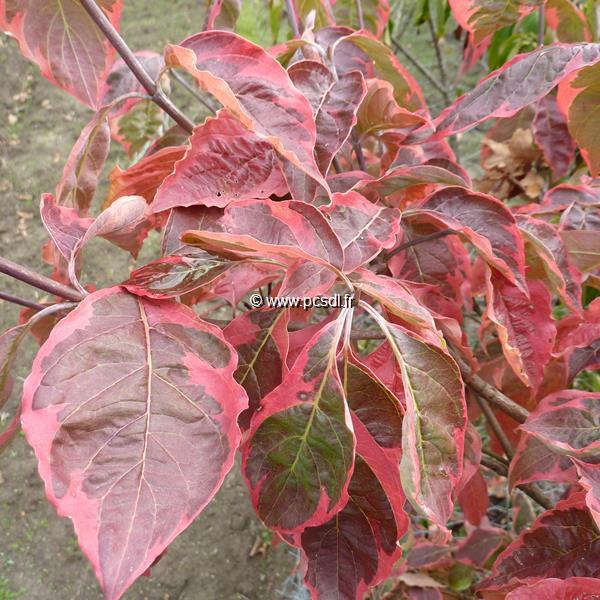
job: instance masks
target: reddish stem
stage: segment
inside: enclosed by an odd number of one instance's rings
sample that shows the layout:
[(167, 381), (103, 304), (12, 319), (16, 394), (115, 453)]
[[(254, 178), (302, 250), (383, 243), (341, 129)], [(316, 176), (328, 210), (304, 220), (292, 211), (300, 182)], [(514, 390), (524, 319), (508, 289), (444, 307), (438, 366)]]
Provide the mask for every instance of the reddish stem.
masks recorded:
[(76, 290), (70, 287), (55, 281), (28, 268), (13, 262), (6, 258), (0, 256), (0, 272), (10, 276), (14, 278), (53, 295), (77, 302), (82, 300), (82, 295)]
[(148, 93), (151, 99), (177, 123), (189, 133), (193, 133), (194, 123), (178, 109), (162, 91), (138, 60), (134, 53), (128, 46), (102, 10), (94, 0), (80, 0), (82, 5), (94, 22), (104, 34), (107, 39), (123, 59), (133, 74)]
[(0, 299), (11, 303), (30, 308), (37, 310), (41, 310), (45, 308), (45, 306), (41, 304), (4, 292), (0, 291)]

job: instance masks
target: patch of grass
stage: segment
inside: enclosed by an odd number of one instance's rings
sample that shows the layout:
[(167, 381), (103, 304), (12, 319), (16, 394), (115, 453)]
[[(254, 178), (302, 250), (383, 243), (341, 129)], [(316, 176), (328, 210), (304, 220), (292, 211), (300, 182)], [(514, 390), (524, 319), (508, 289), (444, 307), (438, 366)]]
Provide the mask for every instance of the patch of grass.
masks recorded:
[(0, 576), (0, 600), (17, 600), (23, 597), (27, 590), (23, 589), (18, 591), (14, 591), (11, 587), (8, 581), (4, 578)]

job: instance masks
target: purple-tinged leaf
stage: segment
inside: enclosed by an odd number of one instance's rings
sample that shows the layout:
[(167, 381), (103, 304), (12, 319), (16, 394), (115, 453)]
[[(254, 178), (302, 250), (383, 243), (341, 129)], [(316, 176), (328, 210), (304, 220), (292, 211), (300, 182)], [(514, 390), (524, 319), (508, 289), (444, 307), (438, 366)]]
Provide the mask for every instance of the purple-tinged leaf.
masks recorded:
[(600, 579), (591, 577), (569, 577), (565, 579), (559, 578), (552, 578), (542, 579), (538, 582), (531, 585), (520, 587), (512, 591), (506, 596), (506, 600), (530, 600), (534, 598), (537, 600), (593, 600), (600, 595)]
[(509, 483), (511, 488), (524, 484), (544, 480), (565, 483), (571, 483), (577, 480), (576, 472), (572, 462), (568, 457), (560, 455), (553, 451), (537, 438), (525, 432), (522, 432), (513, 458), (509, 467)]
[(62, 176), (56, 188), (56, 198), (59, 205), (75, 209), (80, 216), (86, 216), (89, 212), (96, 189), (98, 181), (110, 148), (110, 131), (107, 119), (111, 106), (105, 106), (97, 112), (82, 130), (66, 161)]
[[(345, 61), (347, 54), (356, 56), (351, 49), (352, 44), (363, 53), (363, 62), (355, 61), (354, 68), (360, 69), (364, 77), (368, 78), (373, 76), (372, 72), (373, 66), (381, 78), (390, 82), (394, 89), (394, 97), (399, 105), (411, 111), (422, 109), (426, 110), (426, 105), (419, 85), (409, 72), (399, 62), (391, 49), (364, 30), (362, 30), (338, 39), (333, 45), (333, 59), (337, 66), (338, 61)], [(343, 68), (340, 72), (346, 72)]]
[(91, 294), (57, 326), (39, 352), (24, 387), (22, 424), (27, 438), (35, 450), (47, 495), (61, 516), (71, 517), (82, 549), (92, 564), (108, 600), (116, 600), (196, 517), (217, 492), (231, 466), (241, 437), (236, 420), (248, 401), (244, 391), (233, 379), (237, 358), (218, 328), (200, 321), (192, 311), (172, 301), (156, 302), (132, 296), (116, 287)]
[(178, 45), (167, 45), (165, 49), (165, 63), (171, 67), (183, 67), (194, 77), (201, 88), (214, 95), (223, 106), (246, 127), (272, 144), (274, 148), (301, 170), (327, 188), (326, 184), (318, 170), (313, 154), (316, 137), (316, 130), (309, 102), (293, 85), (287, 73), (279, 63), (263, 49), (233, 33), (220, 31), (208, 31), (191, 36)]
[(334, 81), (333, 75), (328, 67), (321, 63), (313, 60), (301, 60), (291, 65), (287, 70), (289, 77), (294, 85), (306, 98), (309, 102), (314, 116), (318, 113), (320, 106), (327, 93)]
[(595, 393), (577, 390), (566, 390), (549, 395), (543, 399), (521, 427), (525, 431), (536, 437), (558, 453), (584, 457), (598, 453), (600, 449), (600, 393)]
[[(337, 598), (360, 599), (369, 588), (377, 584), (389, 575), (395, 562), (400, 558), (401, 550), (395, 542), (406, 530), (409, 524), (406, 516), (402, 513), (403, 520), (397, 518), (392, 504), (403, 497), (399, 482), (395, 489), (388, 485), (386, 489), (366, 461), (358, 455), (348, 490), (349, 498), (345, 507), (328, 522), (318, 527), (308, 527), (302, 533), (300, 541), (306, 564), (305, 582), (315, 598)], [(391, 473), (396, 468), (392, 462), (385, 465)]]
[(8, 400), (12, 391), (13, 381), (11, 374), (18, 348), (26, 332), (26, 325), (17, 325), (4, 332), (0, 337), (0, 408), (1, 410)]
[(272, 202), (267, 200), (235, 201), (227, 206), (222, 217), (211, 224), (210, 228), (188, 231), (181, 237), (184, 243), (198, 246), (214, 254), (228, 258), (233, 257), (264, 258), (287, 261), (300, 259), (309, 260), (342, 269), (344, 260), (343, 249), (339, 240), (324, 216), (316, 207), (299, 201)]
[(430, 313), (401, 282), (386, 276), (378, 275), (367, 269), (361, 268), (352, 274), (351, 278), (355, 286), (363, 292), (380, 303), (387, 310), (409, 324), (428, 329), (437, 329)]
[(315, 148), (315, 155), (318, 167), (325, 176), (328, 172), (334, 157), (348, 139), (352, 128), (357, 122), (356, 112), (366, 92), (363, 76), (360, 72), (353, 71), (342, 75), (330, 87), (323, 98), (315, 117), (317, 133)]
[[(422, 242), (408, 248), (392, 257), (388, 262), (389, 269), (395, 278), (433, 286), (445, 296), (461, 302), (463, 295), (468, 296), (469, 277), (471, 273), (470, 257), (468, 251), (456, 236), (449, 235), (444, 237)], [(419, 223), (416, 218), (413, 222), (405, 221), (400, 224), (403, 232), (402, 243), (419, 239), (437, 232), (439, 228), (427, 223)]]
[(600, 58), (600, 44), (553, 44), (516, 57), (481, 81), (473, 90), (459, 98), (454, 104), (442, 112), (435, 122), (437, 132), (435, 137), (443, 137), (465, 131), (488, 119), (502, 117), (510, 117), (526, 106), (542, 98), (571, 73), (580, 68), (597, 62)]
[[(556, 228), (544, 221), (523, 215), (516, 215), (517, 224), (526, 241), (526, 255), (530, 266), (529, 277), (536, 277), (543, 276), (564, 302), (574, 313), (581, 313), (581, 275), (573, 266), (569, 260), (565, 246)], [(541, 269), (535, 268), (539, 265)]]
[(458, 232), (467, 241), (471, 243), (487, 263), (524, 291), (527, 290), (524, 276), (525, 266), (524, 243), (516, 225), (515, 218), (501, 202), (490, 196), (457, 187), (449, 187), (436, 192), (428, 198), (417, 209), (405, 211), (402, 218), (408, 222), (431, 223), (442, 229), (449, 228)]
[(294, 532), (325, 523), (348, 502), (348, 487), (354, 464), (354, 437), (348, 409), (336, 362), (337, 348), (345, 319), (339, 318), (323, 326), (306, 345), (282, 383), (262, 400), (262, 410), (253, 416), (248, 436), (243, 448), (243, 473), (249, 487), (253, 504), (263, 522), (277, 531)]
[(212, 283), (232, 266), (230, 262), (212, 258), (206, 258), (179, 256), (167, 256), (151, 262), (132, 272), (127, 280), (120, 285), (133, 294), (156, 299), (175, 298), (195, 291), (202, 287)]
[(394, 97), (394, 87), (387, 81), (375, 79), (366, 80), (367, 92), (359, 107), (357, 114), (357, 129), (363, 138), (369, 136), (383, 136), (384, 140), (386, 131), (392, 132), (401, 139), (406, 137), (413, 131), (427, 125), (428, 121), (425, 116), (410, 111), (399, 106)]
[(406, 405), (406, 411), (403, 421), (401, 472), (402, 486), (408, 499), (416, 510), (443, 530), (453, 508), (453, 494), (462, 474), (464, 441), (467, 424), (466, 406), (463, 385), (458, 367), (452, 358), (444, 350), (423, 341), (403, 328), (378, 319), (391, 346), (396, 360), (401, 369)]
[(361, 181), (352, 189), (359, 191), (373, 202), (382, 202), (389, 206), (398, 206), (402, 198), (404, 189), (414, 186), (432, 185), (439, 186), (454, 186), (469, 187), (469, 183), (460, 176), (444, 168), (432, 165), (419, 165), (404, 167), (396, 167), (390, 170), (378, 179)]
[[(54, 84), (60, 87), (91, 108), (99, 108), (102, 92), (102, 86), (113, 61), (115, 51), (79, 2), (72, 0), (60, 0), (54, 3), (43, 0), (1, 0), (0, 5), (0, 29), (17, 39), (20, 49), (24, 56), (39, 66), (42, 74)], [(123, 0), (100, 0), (98, 4), (114, 27), (118, 28)]]
[(569, 133), (566, 119), (558, 107), (556, 97), (549, 95), (539, 101), (532, 126), (535, 142), (541, 148), (548, 163), (551, 167), (556, 180), (568, 174), (569, 168), (573, 161), (576, 147)]
[(600, 529), (600, 461), (597, 455), (591, 459), (592, 463), (583, 460), (572, 458), (572, 462), (575, 464), (579, 478), (579, 483), (586, 491), (586, 504), (598, 528)]
[(504, 277), (487, 269), (486, 278), (486, 303), (485, 317), (494, 324), (505, 358), (519, 379), (536, 393), (544, 377), (544, 368), (550, 360), (556, 336), (556, 327), (552, 314), (552, 298), (550, 293), (540, 281), (532, 280), (528, 282), (529, 295), (525, 295), (520, 288), (513, 285)]
[(600, 533), (584, 503), (579, 499), (568, 499), (560, 502), (551, 510), (544, 512), (529, 529), (525, 530), (519, 537), (502, 552), (496, 561), (491, 576), (480, 583), (479, 589), (492, 591), (499, 590), (506, 590), (519, 584), (531, 584), (551, 576), (561, 579), (573, 577), (585, 577), (600, 578)]
[(498, 548), (503, 544), (506, 534), (503, 529), (497, 528), (487, 525), (475, 528), (469, 534), (460, 544), (454, 556), (459, 561), (474, 567), (483, 568), (487, 561)]
[(195, 247), (184, 244), (180, 239), (181, 235), (186, 231), (196, 229), (201, 229), (205, 226), (209, 228), (222, 216), (223, 212), (216, 208), (200, 207), (175, 208), (170, 211), (163, 233), (161, 249), (163, 255), (188, 255), (209, 257), (207, 253)]
[(240, 416), (238, 421), (243, 430), (247, 430), (250, 424), (250, 420), (261, 404), (262, 399), (280, 385), (289, 372), (286, 363), (289, 341), (287, 327), (289, 320), (289, 310), (264, 308), (246, 312), (232, 320), (223, 331), (224, 338), (236, 349), (239, 358), (237, 370), (234, 375), (237, 382), (245, 388), (249, 398), (249, 406)]
[(298, 540), (304, 554), (302, 562), (306, 564), (305, 582), (317, 598), (339, 597), (360, 599), (365, 591), (387, 577), (401, 554), (397, 541), (407, 530), (408, 520), (403, 509), (405, 499), (401, 487), (398, 466), (401, 445), (402, 411), (400, 404), (393, 394), (354, 356), (346, 356), (343, 365), (343, 384), (357, 440), (355, 468), (348, 489), (349, 500), (346, 506), (326, 523), (318, 527), (310, 527), (304, 530)]
[(394, 245), (399, 228), (400, 214), (398, 210), (378, 206), (368, 201), (359, 193), (352, 191), (345, 193), (333, 193), (330, 205), (323, 207), (322, 212), (327, 216), (334, 231), (341, 242), (344, 252), (344, 272), (349, 273), (372, 260), (383, 249), (390, 249)]
[(287, 188), (281, 169), (279, 158), (269, 143), (247, 129), (237, 120), (221, 110), (216, 118), (209, 118), (201, 125), (197, 126), (188, 141), (185, 155), (175, 163), (173, 173), (167, 176), (158, 189), (152, 206), (155, 213), (172, 208), (198, 205), (222, 207), (237, 199), (258, 198), (268, 198), (273, 194), (280, 196), (285, 195)]

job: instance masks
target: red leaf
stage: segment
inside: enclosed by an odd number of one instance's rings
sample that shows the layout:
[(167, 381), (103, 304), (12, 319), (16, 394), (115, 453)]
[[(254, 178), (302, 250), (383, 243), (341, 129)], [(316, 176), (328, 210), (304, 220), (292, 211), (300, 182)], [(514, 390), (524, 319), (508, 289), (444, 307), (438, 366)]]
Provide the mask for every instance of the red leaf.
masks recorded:
[(546, 21), (549, 27), (555, 30), (557, 37), (560, 42), (574, 43), (583, 41), (592, 42), (592, 37), (588, 23), (585, 15), (574, 3), (569, 0), (546, 0)]
[[(406, 280), (430, 285), (447, 297), (462, 302), (463, 296), (469, 297), (469, 278), (471, 271), (470, 258), (467, 250), (464, 246), (455, 236), (450, 235), (442, 238), (434, 239), (414, 245), (392, 257), (388, 262), (390, 270), (396, 279)], [(436, 232), (438, 228), (427, 223), (421, 224), (416, 218), (414, 222), (406, 221), (401, 223), (404, 235), (402, 241), (410, 241), (418, 239)]]
[(570, 458), (576, 467), (579, 478), (579, 483), (586, 491), (586, 504), (598, 528), (600, 529), (600, 461), (597, 455), (590, 457), (586, 457), (585, 461), (574, 458)]
[(407, 531), (408, 521), (403, 509), (404, 499), (397, 466), (401, 442), (402, 412), (399, 402), (377, 379), (371, 372), (354, 357), (346, 357), (344, 364), (344, 387), (357, 439), (357, 456), (354, 471), (348, 489), (349, 498), (346, 506), (329, 521), (318, 527), (310, 527), (304, 530), (299, 541), (305, 556), (306, 570), (305, 581), (315, 596), (320, 598), (339, 597), (360, 599), (365, 591), (388, 576), (401, 551), (396, 542)]
[(525, 531), (501, 553), (495, 563), (491, 577), (481, 582), (479, 588), (485, 590), (505, 590), (521, 583), (531, 584), (549, 576), (564, 579), (571, 577), (588, 577), (600, 578), (600, 534), (582, 500), (565, 500), (558, 503), (554, 509), (544, 512), (529, 529)]
[(574, 466), (569, 458), (555, 453), (536, 437), (523, 432), (520, 437), (519, 442), (509, 468), (509, 483), (511, 488), (523, 484), (544, 480), (559, 482), (575, 482), (577, 478)]
[(486, 481), (481, 472), (477, 471), (465, 484), (457, 495), (457, 499), (467, 522), (478, 527), (487, 514), (489, 505), (487, 485)]
[(587, 577), (571, 577), (564, 579), (552, 578), (544, 579), (532, 585), (520, 587), (506, 595), (506, 600), (531, 600), (533, 597), (536, 600), (592, 600), (600, 593), (600, 582), (597, 578)]
[(337, 348), (345, 319), (339, 318), (323, 326), (306, 345), (282, 383), (262, 400), (262, 410), (254, 415), (243, 451), (243, 473), (249, 487), (253, 504), (263, 522), (277, 531), (297, 532), (310, 526), (317, 526), (325, 523), (345, 505), (348, 499), (347, 490), (353, 467), (354, 439), (350, 418), (336, 362)]
[(526, 106), (545, 96), (561, 81), (574, 71), (586, 65), (594, 63), (600, 59), (600, 44), (553, 44), (516, 57), (486, 77), (470, 92), (462, 96), (451, 106), (443, 111), (436, 121), (436, 138), (465, 131), (488, 119), (500, 117), (510, 117)]
[(281, 384), (288, 371), (286, 363), (289, 341), (287, 327), (289, 320), (289, 310), (265, 308), (246, 312), (232, 320), (223, 331), (224, 338), (237, 350), (239, 361), (238, 367), (234, 375), (237, 382), (245, 388), (249, 398), (249, 407), (239, 416), (239, 423), (243, 430), (248, 429), (252, 417), (259, 407), (263, 398)]
[(423, 341), (403, 328), (386, 322), (379, 318), (377, 320), (387, 337), (401, 370), (406, 404), (406, 412), (403, 420), (401, 474), (403, 488), (407, 498), (418, 512), (423, 514), (435, 525), (443, 529), (453, 509), (453, 498), (454, 490), (461, 477), (465, 434), (467, 423), (464, 389), (458, 368), (453, 360), (444, 350)]
[(81, 546), (92, 564), (107, 599), (117, 599), (144, 572), (179, 533), (187, 527), (213, 497), (233, 463), (240, 436), (236, 418), (246, 404), (246, 394), (233, 378), (237, 358), (218, 329), (199, 320), (189, 309), (170, 301), (156, 302), (134, 297), (114, 287), (91, 294), (68, 316), (58, 324), (38, 354), (24, 388), (22, 424), (28, 440), (36, 452), (47, 495), (61, 516), (71, 517)]
[(418, 186), (428, 185), (427, 189), (430, 193), (438, 186), (454, 186), (469, 187), (470, 182), (466, 181), (460, 176), (444, 168), (433, 165), (420, 165), (394, 168), (378, 179), (361, 181), (354, 188), (374, 202), (382, 202), (390, 206), (399, 206), (407, 188)]
[(0, 337), (0, 410), (5, 405), (9, 398), (12, 391), (13, 381), (11, 374), (19, 344), (22, 340), (26, 331), (25, 325), (17, 325), (4, 332)]
[(212, 94), (246, 127), (272, 144), (274, 148), (301, 170), (327, 188), (326, 184), (317, 168), (313, 154), (316, 136), (316, 131), (309, 102), (293, 85), (282, 66), (263, 49), (232, 33), (220, 31), (207, 31), (189, 37), (179, 45), (167, 45), (165, 49), (165, 63), (171, 67), (182, 67), (192, 74), (201, 88)]
[(387, 310), (409, 324), (433, 330), (432, 335), (437, 336), (435, 324), (431, 314), (400, 281), (381, 275), (377, 275), (364, 267), (352, 274), (352, 282), (363, 292), (380, 303)]
[(539, 5), (543, 3), (543, 0), (528, 0), (524, 1), (514, 0), (508, 0), (498, 3), (491, 0), (450, 0), (450, 4), (454, 17), (462, 27), (474, 35), (474, 43), (478, 45), (495, 32), (504, 27), (513, 25), (530, 13)]
[(504, 530), (487, 525), (472, 530), (464, 541), (461, 542), (454, 556), (459, 561), (472, 566), (482, 568), (495, 551), (500, 547), (504, 540), (505, 534)]
[(558, 179), (568, 174), (569, 168), (573, 161), (575, 153), (575, 145), (570, 135), (565, 116), (559, 111), (556, 96), (549, 95), (539, 101), (532, 126), (535, 142), (540, 146), (548, 163), (551, 167), (555, 177)]
[(59, 205), (76, 209), (79, 215), (84, 216), (88, 213), (94, 196), (98, 181), (110, 148), (110, 131), (107, 119), (111, 106), (105, 106), (98, 112), (82, 130), (66, 161), (62, 176), (56, 188), (56, 198)]
[(329, 69), (322, 64), (311, 60), (304, 60), (296, 63), (288, 69), (288, 73), (293, 83), (305, 96), (311, 104), (315, 121), (317, 134), (315, 149), (315, 156), (321, 173), (327, 174), (334, 156), (347, 140), (351, 130), (357, 119), (356, 112), (366, 92), (365, 85), (362, 75), (355, 71), (343, 74), (335, 81)]
[(121, 196), (140, 195), (150, 204), (153, 200), (157, 190), (166, 177), (173, 172), (175, 163), (183, 157), (186, 150), (181, 147), (165, 147), (145, 157), (124, 171), (118, 166), (114, 167), (109, 176), (110, 184), (108, 195), (104, 204), (105, 208)]
[[(389, 81), (394, 89), (394, 97), (399, 105), (411, 111), (422, 109), (427, 110), (420, 86), (408, 71), (399, 62), (391, 49), (363, 29), (340, 38), (333, 44), (333, 58), (336, 64), (338, 74), (347, 72), (343, 67), (348, 57), (352, 60), (353, 69), (360, 69), (365, 78), (370, 78), (374, 67), (380, 78)], [(357, 54), (353, 45), (361, 51), (358, 56), (362, 54), (361, 59), (357, 60)], [(343, 28), (339, 28), (341, 33)]]
[[(516, 219), (519, 230), (523, 233), (526, 243), (526, 252), (528, 256), (531, 270), (535, 270), (535, 274), (530, 271), (530, 277), (538, 277), (535, 262), (539, 261), (541, 268), (541, 273), (567, 306), (575, 313), (581, 313), (581, 275), (572, 265), (568, 257), (566, 249), (560, 236), (555, 227), (541, 220), (517, 214)], [(531, 261), (534, 256), (536, 261)]]
[(191, 206), (198, 205), (224, 207), (233, 200), (251, 198), (268, 198), (273, 194), (280, 196), (285, 195), (287, 188), (278, 158), (271, 145), (244, 127), (241, 123), (224, 111), (220, 111), (216, 118), (208, 119), (201, 125), (197, 126), (189, 139), (185, 155), (175, 163), (173, 173), (167, 176), (158, 189), (152, 206), (155, 213), (178, 206)]
[(410, 111), (399, 106), (394, 97), (394, 87), (387, 81), (375, 79), (366, 80), (367, 92), (359, 107), (357, 114), (357, 128), (363, 137), (381, 135), (384, 140), (386, 131), (391, 131), (401, 139), (405, 138), (413, 131), (430, 123), (425, 116)]
[[(336, 598), (361, 599), (369, 587), (376, 585), (390, 573), (394, 563), (401, 556), (401, 550), (395, 542), (406, 530), (408, 523), (406, 517), (400, 523), (396, 520), (391, 503), (398, 500), (389, 494), (368, 464), (358, 456), (356, 462), (353, 476), (348, 489), (349, 499), (345, 507), (327, 523), (318, 527), (307, 527), (301, 535), (301, 547), (306, 556), (306, 569), (305, 582), (316, 598)], [(395, 467), (390, 463), (390, 470)], [(397, 493), (402, 493), (398, 487)]]
[(339, 193), (332, 194), (331, 204), (322, 208), (323, 213), (328, 217), (332, 227), (342, 245), (344, 252), (344, 272), (349, 273), (355, 270), (360, 266), (369, 262), (383, 249), (390, 249), (394, 245), (399, 228), (400, 212), (396, 210), (376, 205), (368, 201), (359, 193), (352, 191), (343, 194)]
[(173, 255), (200, 256), (208, 258), (208, 254), (202, 250), (185, 244), (180, 239), (181, 235), (188, 230), (201, 228), (205, 222), (211, 227), (219, 218), (222, 214), (222, 211), (216, 208), (200, 207), (176, 208), (171, 210), (164, 228), (161, 249), (163, 255)]
[(213, 282), (231, 267), (234, 263), (208, 257), (203, 258), (179, 256), (168, 256), (151, 262), (132, 272), (129, 278), (120, 285), (135, 295), (158, 299), (175, 298), (192, 292)]
[(520, 428), (535, 436), (558, 453), (584, 457), (596, 453), (600, 448), (600, 393), (594, 393), (576, 390), (566, 390), (549, 395), (543, 399), (535, 410), (531, 412), (527, 420)]
[(457, 187), (449, 187), (436, 192), (416, 209), (407, 211), (403, 215), (403, 219), (411, 223), (416, 222), (420, 223), (427, 222), (434, 224), (441, 228), (450, 228), (461, 233), (461, 237), (469, 241), (488, 264), (502, 273), (508, 279), (526, 292), (527, 288), (524, 280), (525, 258), (523, 241), (516, 226), (514, 217), (501, 202), (490, 196), (470, 191)]
[(524, 384), (537, 392), (543, 379), (545, 365), (549, 362), (556, 335), (556, 328), (552, 315), (552, 297), (546, 287), (539, 281), (529, 281), (529, 298), (518, 288), (510, 283), (502, 276), (488, 270), (486, 277), (486, 306), (485, 317), (494, 324), (506, 359), (515, 373)]
[(299, 201), (272, 202), (267, 200), (235, 201), (227, 206), (223, 215), (208, 228), (186, 232), (181, 239), (186, 243), (198, 246), (214, 254), (229, 257), (237, 257), (262, 258), (287, 261), (301, 259), (312, 261), (342, 269), (344, 259), (342, 247), (339, 240), (323, 215), (316, 207)]
[(321, 172), (326, 175), (331, 165), (333, 158), (348, 139), (352, 128), (357, 122), (356, 112), (366, 92), (364, 80), (360, 73), (354, 71), (341, 75), (329, 88), (323, 98), (315, 117), (317, 133), (315, 148), (315, 153), (317, 164)]
[[(1, 0), (0, 5), (0, 28), (17, 39), (20, 49), (24, 56), (38, 65), (43, 75), (53, 83), (66, 91), (91, 108), (99, 108), (102, 93), (102, 86), (111, 66), (115, 51), (94, 23), (80, 3), (74, 0), (58, 0), (54, 3), (43, 0)], [(99, 4), (112, 24), (118, 29), (123, 0), (101, 0)]]

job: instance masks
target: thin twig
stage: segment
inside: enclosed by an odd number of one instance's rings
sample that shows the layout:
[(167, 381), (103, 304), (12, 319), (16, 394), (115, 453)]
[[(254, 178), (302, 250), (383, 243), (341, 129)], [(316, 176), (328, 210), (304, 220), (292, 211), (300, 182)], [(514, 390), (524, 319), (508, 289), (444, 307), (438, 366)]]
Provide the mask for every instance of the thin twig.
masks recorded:
[(478, 394), (473, 394), (493, 432), (508, 458), (512, 459), (514, 455), (514, 450), (506, 434), (497, 419), (496, 416), (486, 400)]
[(363, 30), (365, 26), (364, 21), (363, 9), (361, 0), (355, 0), (356, 7), (358, 20), (359, 28)]
[(354, 131), (351, 137), (351, 142), (358, 164), (360, 169), (366, 173), (367, 169), (364, 157), (360, 143)]
[(178, 109), (162, 91), (142, 65), (101, 9), (94, 0), (81, 0), (81, 4), (94, 22), (104, 34), (107, 39), (117, 51), (136, 78), (148, 93), (151, 99), (177, 123), (191, 134), (195, 124)]
[(14, 278), (46, 292), (66, 299), (78, 302), (82, 300), (82, 295), (75, 289), (55, 281), (28, 268), (13, 262), (6, 258), (0, 256), (0, 272), (10, 276)]
[(539, 9), (538, 18), (538, 38), (537, 43), (538, 47), (542, 47), (544, 45), (545, 29), (545, 4), (542, 4)]
[(508, 466), (508, 461), (503, 457), (496, 454), (490, 450), (486, 448), (482, 448), (482, 453), (487, 456), (501, 463), (502, 463), (506, 466)]
[[(532, 484), (522, 484), (517, 486), (520, 490), (542, 507), (547, 510), (552, 508), (552, 503), (541, 491), (538, 487)], [(481, 458), (481, 465), (504, 477), (508, 476), (508, 470), (505, 465), (489, 457), (483, 456)]]
[[(487, 421), (507, 456), (511, 459), (514, 457), (514, 449), (492, 410), (486, 400), (477, 394), (474, 395)], [(552, 507), (552, 503), (535, 484), (525, 484), (517, 486), (542, 507), (548, 509)], [(487, 457), (485, 460), (490, 464), (491, 458)], [(481, 461), (484, 465), (484, 454)], [(503, 469), (507, 468), (503, 464)]]
[(173, 78), (176, 81), (189, 93), (193, 96), (206, 108), (212, 113), (210, 114), (216, 115), (216, 111), (214, 109), (202, 96), (193, 86), (188, 83), (182, 75), (172, 68), (169, 73)]
[(506, 465), (486, 455), (482, 455), (480, 461), (481, 465), (503, 476), (508, 476), (508, 469)]
[(396, 39), (392, 39), (393, 46), (407, 58), (415, 67), (441, 94), (447, 104), (449, 104), (448, 96), (447, 92), (440, 82), (437, 81), (428, 71), (425, 66), (402, 45)]
[(529, 412), (509, 398), (500, 391), (477, 375), (472, 373), (471, 368), (454, 352), (454, 357), (460, 367), (461, 373), (466, 384), (477, 394), (489, 402), (496, 408), (510, 416), (519, 423), (524, 423), (529, 415)]
[(445, 229), (419, 238), (408, 241), (400, 245), (388, 253), (385, 257), (386, 261), (408, 248), (430, 241), (432, 241), (449, 235), (459, 233), (452, 229)]
[(448, 80), (445, 66), (437, 35), (435, 29), (432, 18), (429, 12), (427, 20), (430, 31), (431, 37), (434, 47), (439, 71), (441, 79), (441, 83), (443, 90), (442, 94), (446, 104), (450, 104), (450, 98), (448, 92)]
[(299, 25), (296, 18), (296, 13), (294, 7), (293, 0), (285, 0), (286, 4), (286, 10), (288, 18), (288, 21), (290, 25), (294, 38), (300, 37)]
[(11, 303), (30, 308), (32, 308), (39, 311), (45, 308), (45, 306), (41, 304), (1, 291), (0, 292), (0, 299)]

